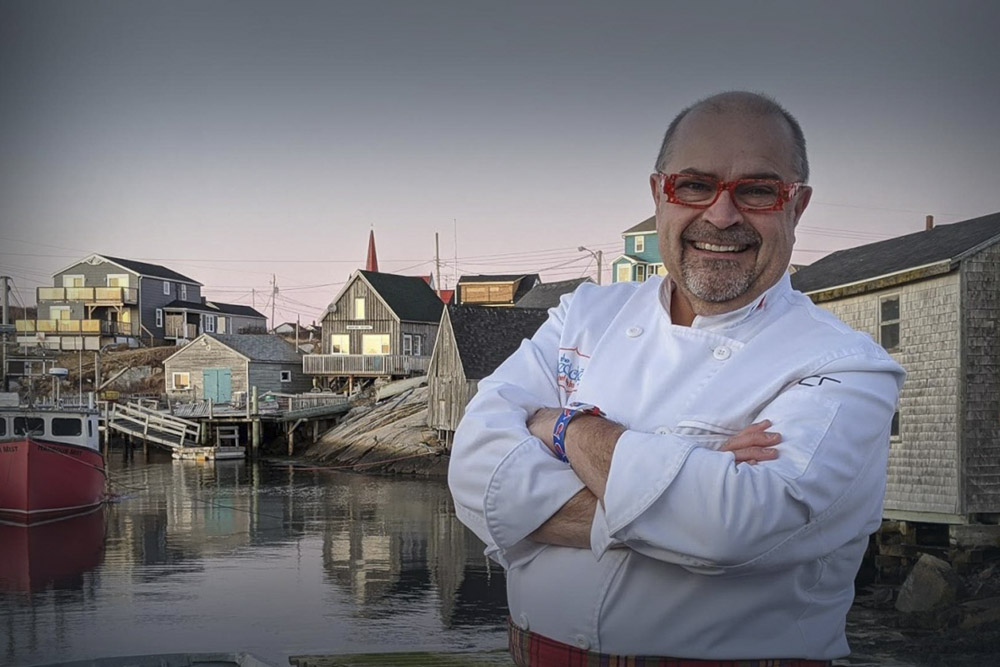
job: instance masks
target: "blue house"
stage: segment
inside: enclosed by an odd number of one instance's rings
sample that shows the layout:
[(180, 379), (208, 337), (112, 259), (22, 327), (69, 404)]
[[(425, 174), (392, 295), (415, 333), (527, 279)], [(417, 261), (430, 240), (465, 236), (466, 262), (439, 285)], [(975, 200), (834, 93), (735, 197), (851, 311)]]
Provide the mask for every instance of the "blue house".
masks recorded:
[(624, 246), (624, 254), (617, 257), (612, 261), (612, 282), (643, 281), (654, 275), (665, 275), (666, 271), (658, 249), (655, 217), (650, 217), (623, 232)]

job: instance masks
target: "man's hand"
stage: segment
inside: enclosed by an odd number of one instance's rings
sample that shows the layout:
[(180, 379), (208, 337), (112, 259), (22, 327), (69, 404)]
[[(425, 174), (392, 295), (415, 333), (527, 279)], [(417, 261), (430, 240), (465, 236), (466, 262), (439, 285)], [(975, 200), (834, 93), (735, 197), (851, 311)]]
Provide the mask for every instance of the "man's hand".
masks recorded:
[(555, 425), (557, 419), (562, 412), (562, 408), (541, 408), (528, 418), (526, 424), (530, 433), (541, 441), (555, 454), (552, 441), (552, 438)]
[(742, 462), (755, 464), (759, 461), (777, 459), (778, 453), (773, 447), (781, 442), (780, 434), (766, 431), (773, 424), (768, 420), (764, 420), (747, 427), (724, 443), (720, 451), (728, 451), (734, 453), (737, 465)]

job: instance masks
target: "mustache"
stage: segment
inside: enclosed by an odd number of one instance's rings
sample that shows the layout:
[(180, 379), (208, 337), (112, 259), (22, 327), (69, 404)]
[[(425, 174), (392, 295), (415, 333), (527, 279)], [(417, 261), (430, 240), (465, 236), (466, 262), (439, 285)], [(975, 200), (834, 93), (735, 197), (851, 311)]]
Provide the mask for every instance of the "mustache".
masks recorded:
[(687, 227), (681, 235), (682, 240), (692, 242), (710, 243), (714, 245), (732, 245), (736, 246), (759, 245), (762, 237), (751, 227), (743, 224), (738, 224), (722, 230), (707, 222), (697, 221)]

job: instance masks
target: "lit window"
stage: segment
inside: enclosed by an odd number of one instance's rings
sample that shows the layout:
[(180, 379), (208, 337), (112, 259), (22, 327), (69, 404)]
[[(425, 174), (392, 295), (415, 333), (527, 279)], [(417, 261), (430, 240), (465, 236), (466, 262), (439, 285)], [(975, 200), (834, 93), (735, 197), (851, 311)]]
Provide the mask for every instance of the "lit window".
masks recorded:
[(882, 298), (880, 302), (879, 335), (879, 341), (886, 350), (894, 350), (899, 346), (900, 338), (900, 310), (899, 295), (895, 296)]
[(290, 370), (280, 370), (280, 381), (283, 383), (287, 383), (292, 381), (292, 375)]
[(350, 343), (348, 334), (331, 334), (330, 339), (330, 354), (340, 354), (345, 355), (350, 353)]
[(366, 334), (362, 336), (362, 354), (367, 355), (385, 355), (390, 353), (390, 338), (389, 334)]
[(354, 319), (361, 320), (366, 318), (365, 298), (361, 297), (354, 298)]
[(640, 253), (644, 252), (644, 236), (635, 236), (634, 241), (635, 253)]
[(623, 263), (618, 265), (616, 271), (616, 282), (627, 282), (631, 280), (631, 267), (628, 263)]
[(190, 374), (187, 372), (174, 372), (172, 375), (172, 388), (179, 391), (188, 390), (190, 389)]

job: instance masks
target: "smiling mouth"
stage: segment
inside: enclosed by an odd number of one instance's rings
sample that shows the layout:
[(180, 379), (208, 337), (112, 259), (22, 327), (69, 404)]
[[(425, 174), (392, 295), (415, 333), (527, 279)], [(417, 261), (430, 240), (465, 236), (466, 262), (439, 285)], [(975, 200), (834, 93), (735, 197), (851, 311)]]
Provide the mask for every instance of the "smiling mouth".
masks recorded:
[(718, 245), (704, 242), (690, 241), (690, 244), (697, 250), (719, 253), (737, 253), (742, 252), (750, 248), (750, 245)]

